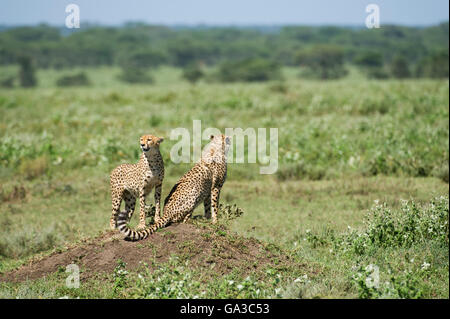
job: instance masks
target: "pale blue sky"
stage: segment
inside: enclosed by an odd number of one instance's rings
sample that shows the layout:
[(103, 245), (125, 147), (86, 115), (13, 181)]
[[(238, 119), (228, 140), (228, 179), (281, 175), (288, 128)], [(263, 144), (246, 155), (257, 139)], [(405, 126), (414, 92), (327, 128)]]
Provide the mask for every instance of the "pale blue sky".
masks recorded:
[(121, 24), (128, 21), (139, 21), (151, 24), (185, 24), (194, 25), (198, 24), (219, 25), (274, 25), (293, 24), (316, 25), (363, 25), (366, 17), (365, 7), (372, 2), (380, 6), (380, 16), (381, 24), (424, 25), (432, 25), (449, 19), (449, 0), (291, 0), (124, 0), (67, 0), (0, 0), (0, 25), (30, 25), (42, 22), (54, 25), (63, 25), (66, 17), (65, 6), (71, 3), (79, 5), (80, 9), (81, 22), (91, 22), (112, 25)]

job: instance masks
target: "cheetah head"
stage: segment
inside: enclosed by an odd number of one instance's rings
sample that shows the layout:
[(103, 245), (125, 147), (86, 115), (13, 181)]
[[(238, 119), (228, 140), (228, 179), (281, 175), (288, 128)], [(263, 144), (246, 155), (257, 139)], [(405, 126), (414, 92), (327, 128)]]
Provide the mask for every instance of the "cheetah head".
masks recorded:
[(160, 143), (163, 142), (164, 139), (160, 137), (157, 137), (153, 135), (144, 135), (140, 137), (140, 144), (142, 151), (147, 152), (152, 148), (159, 148)]
[[(229, 149), (231, 144), (231, 138), (232, 137), (221, 134), (219, 135), (212, 135), (210, 136), (211, 144), (216, 145), (216, 148), (222, 150), (223, 154), (226, 155), (227, 155)], [(211, 156), (213, 155), (212, 153)]]

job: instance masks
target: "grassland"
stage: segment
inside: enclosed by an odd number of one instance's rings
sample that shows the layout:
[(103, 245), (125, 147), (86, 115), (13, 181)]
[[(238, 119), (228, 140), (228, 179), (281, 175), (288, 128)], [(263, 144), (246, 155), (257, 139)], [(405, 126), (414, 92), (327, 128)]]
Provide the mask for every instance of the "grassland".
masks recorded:
[[(283, 82), (222, 84), (206, 81), (193, 85), (179, 79), (180, 70), (163, 67), (154, 73), (155, 82), (152, 86), (126, 85), (116, 81), (117, 69), (95, 69), (85, 70), (95, 85), (84, 88), (56, 88), (53, 83), (62, 71), (39, 71), (39, 87), (32, 89), (0, 89), (0, 272), (4, 273), (26, 262), (29, 258), (99, 234), (108, 229), (110, 212), (109, 171), (119, 163), (136, 161), (139, 155), (138, 136), (147, 132), (167, 138), (161, 147), (166, 167), (163, 197), (190, 165), (171, 163), (169, 150), (176, 142), (168, 138), (172, 129), (182, 127), (192, 130), (192, 120), (202, 120), (202, 127), (279, 128), (279, 169), (275, 175), (260, 175), (258, 164), (229, 164), (228, 178), (221, 195), (223, 204), (236, 204), (246, 212), (240, 217), (227, 223), (231, 236), (251, 237), (275, 245), (302, 267), (281, 270), (268, 267), (258, 278), (248, 278), (237, 270), (221, 281), (204, 280), (201, 269), (191, 268), (175, 260), (163, 264), (160, 272), (138, 273), (149, 280), (141, 286), (137, 272), (123, 272), (119, 261), (117, 270), (104, 278), (90, 279), (78, 290), (64, 288), (65, 273), (57, 273), (46, 279), (20, 283), (0, 283), (0, 296), (39, 297), (174, 297), (178, 296), (235, 297), (339, 297), (448, 298), (448, 200), (429, 206), (435, 197), (448, 196), (449, 126), (449, 80), (404, 80), (368, 81), (356, 75), (341, 80), (324, 82), (300, 80), (292, 70), (286, 70), (287, 79)], [(414, 202), (421, 212), (437, 205), (447, 219), (447, 237), (442, 240), (422, 236), (407, 245), (394, 243), (376, 247), (361, 254), (343, 249), (343, 242), (352, 242), (352, 231), (366, 232), (368, 226), (364, 221), (375, 200), (386, 203), (394, 211), (404, 211), (404, 201)], [(379, 267), (381, 280), (392, 283), (377, 290), (366, 286), (363, 279), (370, 264)], [(169, 281), (179, 283), (178, 294), (149, 294)], [(147, 287), (158, 278), (165, 278), (159, 286)], [(225, 286), (230, 282), (243, 284), (241, 289)], [(195, 214), (203, 213), (200, 206)]]

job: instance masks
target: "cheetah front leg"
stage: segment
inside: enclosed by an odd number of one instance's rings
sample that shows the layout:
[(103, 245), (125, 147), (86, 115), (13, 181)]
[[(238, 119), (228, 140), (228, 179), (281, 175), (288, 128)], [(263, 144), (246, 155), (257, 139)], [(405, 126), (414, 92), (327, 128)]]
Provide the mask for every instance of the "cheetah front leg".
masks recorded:
[(144, 189), (142, 189), (139, 194), (139, 202), (140, 210), (139, 223), (137, 227), (139, 229), (144, 229), (146, 225), (145, 224), (145, 194)]
[(220, 192), (220, 188), (214, 187), (211, 192), (211, 212), (212, 222), (213, 224), (217, 223), (217, 215), (218, 207)]
[(118, 215), (120, 211), (121, 199), (122, 201), (121, 195), (119, 192), (113, 191), (111, 192), (112, 196), (112, 214), (110, 220), (110, 227), (113, 231), (116, 227), (116, 224)]
[(161, 220), (160, 212), (160, 204), (162, 188), (162, 184), (160, 184), (155, 187), (155, 212), (154, 221), (155, 223)]
[(204, 211), (205, 217), (206, 219), (210, 219), (211, 217), (211, 192), (210, 195), (209, 193), (204, 201)]

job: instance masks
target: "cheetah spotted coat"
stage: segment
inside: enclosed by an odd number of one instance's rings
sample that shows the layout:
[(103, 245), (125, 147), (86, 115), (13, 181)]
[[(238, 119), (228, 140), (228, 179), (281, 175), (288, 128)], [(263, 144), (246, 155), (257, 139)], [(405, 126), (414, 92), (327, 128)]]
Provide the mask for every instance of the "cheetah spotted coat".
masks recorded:
[(140, 144), (142, 152), (139, 162), (135, 164), (124, 164), (120, 165), (113, 170), (110, 175), (110, 179), (112, 202), (112, 215), (110, 221), (110, 228), (115, 230), (122, 200), (125, 200), (125, 214), (129, 220), (134, 212), (136, 200), (138, 197), (140, 207), (139, 228), (145, 228), (145, 198), (155, 187), (155, 205), (156, 207), (155, 220), (158, 221), (160, 217), (160, 202), (162, 187), (162, 183), (164, 176), (164, 165), (162, 157), (159, 150), (159, 146), (163, 139), (152, 135), (145, 135), (140, 138)]
[(204, 203), (205, 217), (212, 218), (214, 224), (217, 220), (217, 213), (220, 191), (225, 181), (227, 172), (226, 156), (230, 143), (230, 138), (223, 135), (211, 136), (211, 141), (204, 149), (200, 159), (174, 186), (165, 200), (162, 218), (143, 230), (139, 231), (131, 230), (127, 225), (127, 217), (125, 213), (120, 213), (118, 221), (118, 228), (122, 233), (126, 235), (125, 239), (134, 241), (144, 239), (155, 232), (158, 229), (163, 227), (172, 222), (186, 222), (190, 217), (195, 209), (200, 203)]

